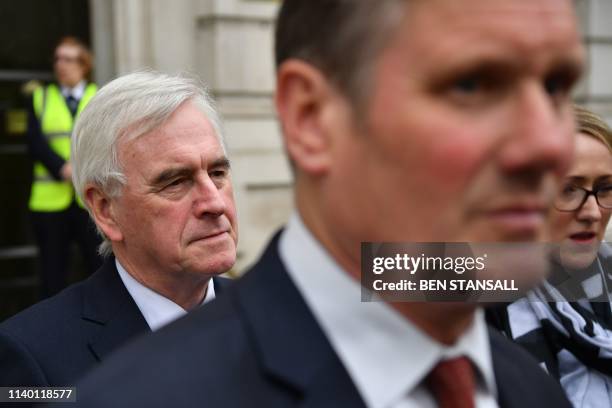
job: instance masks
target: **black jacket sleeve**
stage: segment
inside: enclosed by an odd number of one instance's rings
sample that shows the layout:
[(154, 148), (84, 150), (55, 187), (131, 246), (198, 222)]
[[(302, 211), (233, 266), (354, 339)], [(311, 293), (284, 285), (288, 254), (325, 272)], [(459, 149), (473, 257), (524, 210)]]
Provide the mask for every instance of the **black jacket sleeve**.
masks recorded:
[(34, 112), (33, 103), (30, 103), (30, 107), (28, 113), (28, 123), (26, 137), (29, 153), (34, 160), (39, 161), (44, 165), (54, 178), (60, 181), (62, 180), (60, 170), (65, 163), (64, 159), (52, 150), (42, 133), (39, 121)]

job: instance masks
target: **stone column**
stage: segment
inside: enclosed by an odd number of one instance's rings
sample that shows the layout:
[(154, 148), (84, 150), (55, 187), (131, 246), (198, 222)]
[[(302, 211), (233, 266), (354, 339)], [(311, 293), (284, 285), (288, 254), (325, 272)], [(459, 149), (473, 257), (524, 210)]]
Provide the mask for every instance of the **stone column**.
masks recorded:
[(275, 83), (273, 59), (273, 24), (278, 3), (271, 1), (237, 0), (210, 0), (196, 2), (196, 69), (209, 85), (225, 121), (225, 128), (233, 167), (234, 183), (239, 214), (240, 236), (238, 271), (254, 261), (269, 238), (287, 219), (292, 209), (291, 176), (283, 150), (281, 138), (272, 101)]
[(113, 0), (114, 18), (115, 46), (116, 72), (120, 75), (139, 69), (150, 68), (154, 68), (152, 50), (152, 35), (151, 0)]
[(608, 0), (579, 0), (577, 4), (577, 10), (580, 18), (583, 37), (588, 53), (588, 63), (586, 75), (577, 93), (576, 98), (578, 102), (583, 104), (601, 115), (612, 125), (612, 23), (612, 2)]
[(100, 85), (112, 80), (116, 74), (115, 46), (113, 2), (106, 0), (89, 0), (91, 20), (92, 42), (91, 46), (94, 52), (94, 67), (93, 80)]

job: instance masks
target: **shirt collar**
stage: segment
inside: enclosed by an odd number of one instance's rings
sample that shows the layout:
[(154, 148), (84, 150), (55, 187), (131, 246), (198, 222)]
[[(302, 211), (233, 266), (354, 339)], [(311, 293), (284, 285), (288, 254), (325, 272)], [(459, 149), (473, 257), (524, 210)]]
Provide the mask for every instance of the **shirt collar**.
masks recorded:
[(496, 396), (496, 390), (488, 334), (482, 311), (478, 310), (472, 325), (453, 347), (446, 347), (427, 335), (384, 302), (361, 302), (361, 288), (359, 283), (343, 270), (312, 235), (297, 214), (293, 214), (280, 239), (279, 246), (280, 256), (287, 270), (348, 372), (368, 407), (379, 408), (386, 407), (399, 400), (405, 395), (415, 390), (439, 360), (466, 355), (477, 368), (481, 378), (480, 385)]
[[(152, 331), (156, 331), (163, 326), (181, 317), (187, 313), (182, 307), (165, 297), (145, 286), (132, 277), (123, 267), (117, 259), (115, 259), (116, 267), (121, 279), (129, 293), (134, 300), (139, 309)], [(215, 297), (215, 293), (213, 279), (210, 279), (208, 284), (206, 293), (201, 305), (212, 301)]]
[(65, 99), (66, 98), (71, 95), (73, 97), (77, 100), (78, 100), (82, 99), (82, 97), (85, 91), (86, 82), (83, 80), (78, 83), (78, 84), (71, 88), (66, 86), (61, 86), (61, 92)]

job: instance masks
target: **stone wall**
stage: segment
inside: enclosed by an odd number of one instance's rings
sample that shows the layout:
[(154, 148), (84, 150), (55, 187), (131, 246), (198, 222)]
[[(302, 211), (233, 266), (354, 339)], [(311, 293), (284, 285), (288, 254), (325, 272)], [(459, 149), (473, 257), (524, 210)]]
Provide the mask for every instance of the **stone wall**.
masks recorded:
[(586, 75), (576, 95), (576, 100), (601, 115), (612, 125), (612, 0), (579, 0), (577, 4), (577, 11), (580, 18), (583, 39), (588, 51), (588, 67)]

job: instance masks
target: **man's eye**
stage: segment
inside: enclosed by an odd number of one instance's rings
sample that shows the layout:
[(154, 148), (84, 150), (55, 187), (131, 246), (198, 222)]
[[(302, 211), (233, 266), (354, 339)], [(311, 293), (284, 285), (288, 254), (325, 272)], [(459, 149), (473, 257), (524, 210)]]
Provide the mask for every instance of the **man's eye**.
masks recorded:
[(449, 100), (462, 106), (470, 106), (479, 107), (494, 102), (495, 98), (502, 96), (507, 87), (508, 81), (500, 77), (496, 72), (490, 72), (486, 70), (482, 72), (478, 71), (459, 76), (445, 86), (444, 91)]
[(217, 178), (222, 178), (226, 176), (227, 172), (226, 170), (215, 170), (211, 172), (210, 173), (210, 177)]
[(558, 95), (561, 93), (566, 93), (567, 89), (565, 84), (560, 78), (554, 77), (548, 79), (544, 82), (544, 86), (548, 94), (553, 96)]
[(557, 73), (551, 75), (545, 79), (543, 85), (546, 91), (551, 97), (556, 98), (568, 98), (575, 82), (575, 78), (571, 74)]
[(471, 76), (460, 79), (453, 84), (453, 90), (456, 91), (467, 94), (476, 92), (482, 88), (482, 80), (474, 76)]
[(185, 181), (185, 179), (181, 179), (176, 179), (171, 182), (165, 186), (167, 187), (165, 188), (172, 187), (176, 187), (184, 183)]

